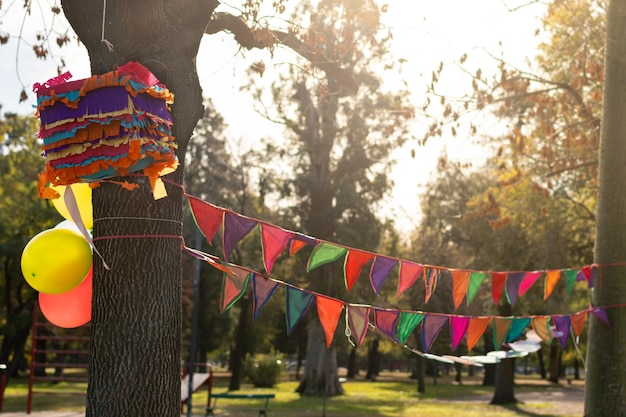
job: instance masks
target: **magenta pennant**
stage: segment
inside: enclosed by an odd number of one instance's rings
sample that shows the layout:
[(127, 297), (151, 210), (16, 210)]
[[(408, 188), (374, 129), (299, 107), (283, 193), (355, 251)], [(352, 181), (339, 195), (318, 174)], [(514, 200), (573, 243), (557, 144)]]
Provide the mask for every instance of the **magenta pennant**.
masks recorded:
[(397, 296), (400, 296), (403, 292), (414, 284), (423, 273), (423, 265), (418, 264), (410, 262), (402, 261), (400, 263), (400, 268), (398, 284)]
[(347, 307), (350, 330), (352, 335), (356, 341), (358, 347), (360, 347), (363, 341), (368, 329), (370, 321), (370, 307), (353, 305), (348, 304)]
[(511, 306), (514, 306), (517, 298), (520, 286), (525, 276), (525, 272), (513, 272), (508, 275), (506, 282), (506, 295), (507, 299)]
[(518, 294), (521, 298), (535, 283), (541, 276), (544, 273), (540, 271), (530, 272), (526, 273), (520, 284)]
[(395, 333), (396, 322), (397, 322), (399, 315), (399, 310), (387, 310), (376, 308), (374, 308), (374, 323), (377, 329), (387, 336), (393, 340), (397, 340)]
[(377, 295), (379, 294), (383, 284), (387, 278), (392, 269), (395, 267), (398, 262), (396, 259), (389, 258), (381, 256), (377, 256), (374, 260), (370, 269), (370, 280), (372, 287)]
[(302, 319), (309, 308), (314, 298), (312, 293), (306, 292), (300, 289), (288, 286), (286, 286), (286, 295), (285, 300), (286, 306), (285, 311), (288, 334), (289, 336), (296, 326)]
[(229, 257), (237, 243), (244, 237), (258, 224), (256, 220), (227, 211), (224, 214), (223, 241), (223, 247), (225, 260), (228, 260)]
[(235, 302), (241, 298), (245, 292), (249, 278), (252, 273), (247, 270), (231, 264), (225, 264), (234, 274), (232, 275), (228, 273), (223, 273), (223, 279), (222, 292), (220, 298), (220, 312), (223, 312), (229, 309)]
[(429, 351), (437, 337), (444, 325), (448, 320), (448, 316), (444, 315), (434, 314), (426, 314), (422, 322), (422, 329), (421, 336), (422, 346), (425, 352)]
[(291, 234), (281, 228), (267, 224), (261, 224), (261, 231), (262, 247), (265, 270), (270, 274), (274, 264), (279, 255), (283, 252), (287, 245), (291, 236)]
[(470, 318), (463, 316), (450, 316), (449, 321), (450, 330), (451, 336), (451, 342), (452, 350), (456, 350), (459, 344), (466, 334), (470, 323)]
[(556, 334), (555, 336), (559, 341), (563, 349), (566, 349), (567, 341), (569, 336), (571, 323), (570, 316), (568, 315), (559, 315), (557, 316), (552, 316), (551, 319), (552, 323), (556, 326), (556, 330), (561, 334)]
[(214, 236), (221, 225), (223, 216), (224, 210), (191, 196), (188, 196), (188, 200), (190, 204), (192, 214), (197, 225), (198, 226), (210, 245)]
[(253, 296), (254, 294), (253, 303), (253, 318), (255, 322), (259, 315), (261, 310), (267, 302), (272, 296), (275, 292), (278, 286), (278, 283), (265, 277), (254, 274), (252, 277), (253, 289)]

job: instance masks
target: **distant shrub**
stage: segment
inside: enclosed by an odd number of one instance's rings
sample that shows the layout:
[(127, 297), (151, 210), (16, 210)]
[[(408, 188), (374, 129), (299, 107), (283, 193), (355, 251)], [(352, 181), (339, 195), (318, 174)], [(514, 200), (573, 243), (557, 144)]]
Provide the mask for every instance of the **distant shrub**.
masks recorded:
[(260, 354), (247, 357), (244, 362), (244, 372), (247, 379), (256, 387), (272, 387), (280, 381), (283, 369), (282, 356), (274, 353), (269, 354)]

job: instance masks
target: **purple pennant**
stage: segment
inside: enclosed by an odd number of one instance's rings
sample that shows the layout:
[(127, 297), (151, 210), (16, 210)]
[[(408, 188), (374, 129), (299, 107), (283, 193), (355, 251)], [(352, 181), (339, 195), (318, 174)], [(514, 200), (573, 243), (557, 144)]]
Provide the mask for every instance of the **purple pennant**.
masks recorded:
[(422, 329), (421, 336), (422, 346), (425, 352), (428, 352), (434, 343), (436, 338), (442, 329), (444, 325), (448, 320), (448, 316), (444, 315), (432, 314), (426, 314), (422, 322)]
[(224, 214), (223, 241), (224, 258), (227, 261), (237, 243), (244, 237), (258, 224), (256, 220), (239, 215), (231, 212), (226, 211)]
[(596, 307), (591, 310), (591, 313), (610, 326), (610, 323), (606, 312), (604, 308), (598, 307)]
[(396, 265), (399, 262), (395, 259), (380, 256), (376, 256), (374, 260), (370, 269), (370, 281), (375, 293), (378, 295), (383, 284), (391, 271)]
[(571, 321), (569, 315), (561, 315), (557, 316), (551, 316), (552, 321), (555, 325), (557, 331), (562, 333), (558, 338), (561, 345), (564, 350), (566, 348), (567, 340), (569, 336)]
[(253, 301), (253, 317), (256, 322), (261, 310), (267, 302), (272, 296), (275, 292), (278, 286), (276, 282), (269, 279), (265, 277), (254, 274), (252, 275), (253, 291), (254, 298)]
[(395, 331), (396, 323), (399, 317), (399, 310), (385, 310), (377, 308), (374, 308), (374, 322), (377, 329), (387, 336), (393, 340), (397, 340), (395, 335)]
[(506, 292), (507, 298), (511, 306), (514, 306), (517, 298), (520, 286), (526, 274), (523, 272), (515, 272), (513, 273), (509, 273), (506, 282)]
[(300, 241), (305, 243), (311, 246), (316, 246), (317, 244), (317, 240), (313, 237), (306, 235), (300, 233), (294, 232), (292, 238), (294, 240)]
[(463, 338), (466, 334), (469, 326), (470, 321), (470, 317), (460, 316), (450, 316), (450, 324), (449, 322), (451, 337), (451, 342), (452, 350), (456, 350), (457, 347)]
[(285, 310), (288, 334), (289, 336), (298, 323), (299, 323), (310, 306), (314, 298), (312, 293), (309, 293), (297, 288), (286, 286), (286, 308)]

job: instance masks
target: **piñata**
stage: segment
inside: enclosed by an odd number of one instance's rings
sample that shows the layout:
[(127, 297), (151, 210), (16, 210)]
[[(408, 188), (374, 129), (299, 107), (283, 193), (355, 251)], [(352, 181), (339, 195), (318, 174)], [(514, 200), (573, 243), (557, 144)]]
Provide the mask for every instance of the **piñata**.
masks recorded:
[(33, 88), (37, 95), (37, 110), (41, 123), (38, 135), (43, 142), (42, 149), (45, 160), (45, 170), (40, 176), (39, 185), (40, 198), (56, 198), (57, 193), (45, 185), (67, 185), (79, 182), (97, 182), (105, 179), (141, 171), (150, 178), (153, 191), (161, 185), (160, 176), (174, 171), (179, 166), (175, 153), (176, 144), (172, 132), (172, 120), (169, 107), (173, 102), (173, 94), (146, 68), (137, 62), (130, 62), (110, 72), (81, 80), (69, 81), (71, 74), (67, 73), (52, 79), (42, 85), (37, 83)]

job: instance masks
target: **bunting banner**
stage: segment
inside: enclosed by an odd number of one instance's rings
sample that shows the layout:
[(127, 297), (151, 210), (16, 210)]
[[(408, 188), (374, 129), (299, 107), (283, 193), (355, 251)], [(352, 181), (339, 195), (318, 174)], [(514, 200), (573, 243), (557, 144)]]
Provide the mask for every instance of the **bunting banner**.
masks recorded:
[(557, 316), (552, 316), (552, 321), (555, 325), (556, 329), (560, 334), (556, 335), (563, 349), (566, 349), (566, 346), (569, 335), (571, 324), (571, 320), (569, 316), (563, 315), (559, 315)]
[(522, 317), (520, 318), (514, 318), (511, 324), (508, 334), (507, 339), (507, 343), (513, 342), (519, 339), (530, 324), (530, 318), (526, 317)]
[(426, 315), (419, 313), (401, 311), (400, 314), (396, 332), (397, 339), (401, 344), (405, 344), (409, 336), (421, 322)]
[(544, 299), (546, 300), (554, 293), (561, 276), (565, 277), (568, 296), (571, 296), (576, 281), (586, 281), (588, 288), (593, 288), (596, 264), (574, 269), (544, 270), (532, 271), (482, 271), (464, 270), (424, 264), (395, 258), (348, 247), (289, 230), (224, 209), (203, 201), (193, 196), (187, 195), (195, 221), (209, 242), (223, 225), (222, 238), (226, 261), (237, 243), (247, 235), (257, 224), (261, 225), (261, 242), (264, 264), (267, 273), (271, 273), (274, 263), (283, 250), (288, 249), (289, 255), (293, 256), (307, 246), (312, 247), (307, 264), (307, 272), (320, 266), (343, 258), (343, 270), (346, 289), (350, 291), (358, 279), (365, 265), (372, 261), (369, 275), (370, 283), (375, 294), (380, 294), (382, 287), (395, 267), (399, 264), (399, 270), (396, 295), (399, 296), (419, 280), (423, 278), (425, 291), (425, 304), (430, 300), (441, 278), (451, 276), (455, 309), (459, 307), (464, 297), (470, 305), (485, 283), (491, 285), (492, 302), (497, 306), (504, 292), (509, 304), (514, 305), (517, 299), (525, 294), (545, 275), (544, 286)]
[(494, 327), (493, 336), (493, 342), (495, 350), (499, 350), (504, 342), (506, 341), (512, 324), (512, 319), (507, 317), (494, 317), (492, 322)]
[(278, 287), (278, 283), (268, 278), (258, 274), (252, 274), (253, 290), (253, 318), (255, 322), (258, 317), (261, 310), (273, 295)]
[(444, 324), (449, 320), (448, 316), (444, 315), (434, 314), (429, 314), (424, 317), (422, 321), (422, 327), (421, 338), (422, 346), (425, 352), (428, 352), (431, 348), (436, 338), (443, 328)]
[(377, 329), (382, 333), (391, 339), (397, 342), (397, 338), (395, 333), (396, 325), (398, 319), (401, 311), (395, 310), (391, 310), (376, 308), (374, 308), (374, 324)]
[(482, 336), (491, 322), (492, 318), (490, 317), (470, 317), (470, 321), (467, 332), (467, 345), (468, 351), (471, 351)]
[(367, 306), (348, 304), (346, 308), (350, 332), (356, 341), (357, 347), (360, 347), (364, 339), (370, 324), (370, 307)]
[(451, 337), (451, 346), (453, 351), (455, 351), (462, 340), (466, 335), (469, 327), (470, 321), (470, 317), (456, 316), (449, 316), (449, 322)]
[(327, 344), (329, 348), (333, 340), (340, 316), (344, 306), (343, 302), (326, 296), (318, 295), (316, 298), (316, 303), (319, 320), (323, 328)]
[(222, 290), (220, 298), (220, 312), (223, 312), (227, 310), (238, 300), (242, 297), (245, 292), (248, 281), (251, 274), (250, 272), (241, 268), (229, 264), (229, 267), (233, 273), (223, 273), (223, 281)]
[(314, 298), (312, 294), (301, 289), (289, 286), (284, 287), (286, 291), (285, 300), (286, 304), (285, 311), (288, 334), (289, 336), (296, 326), (302, 319), (309, 308)]

